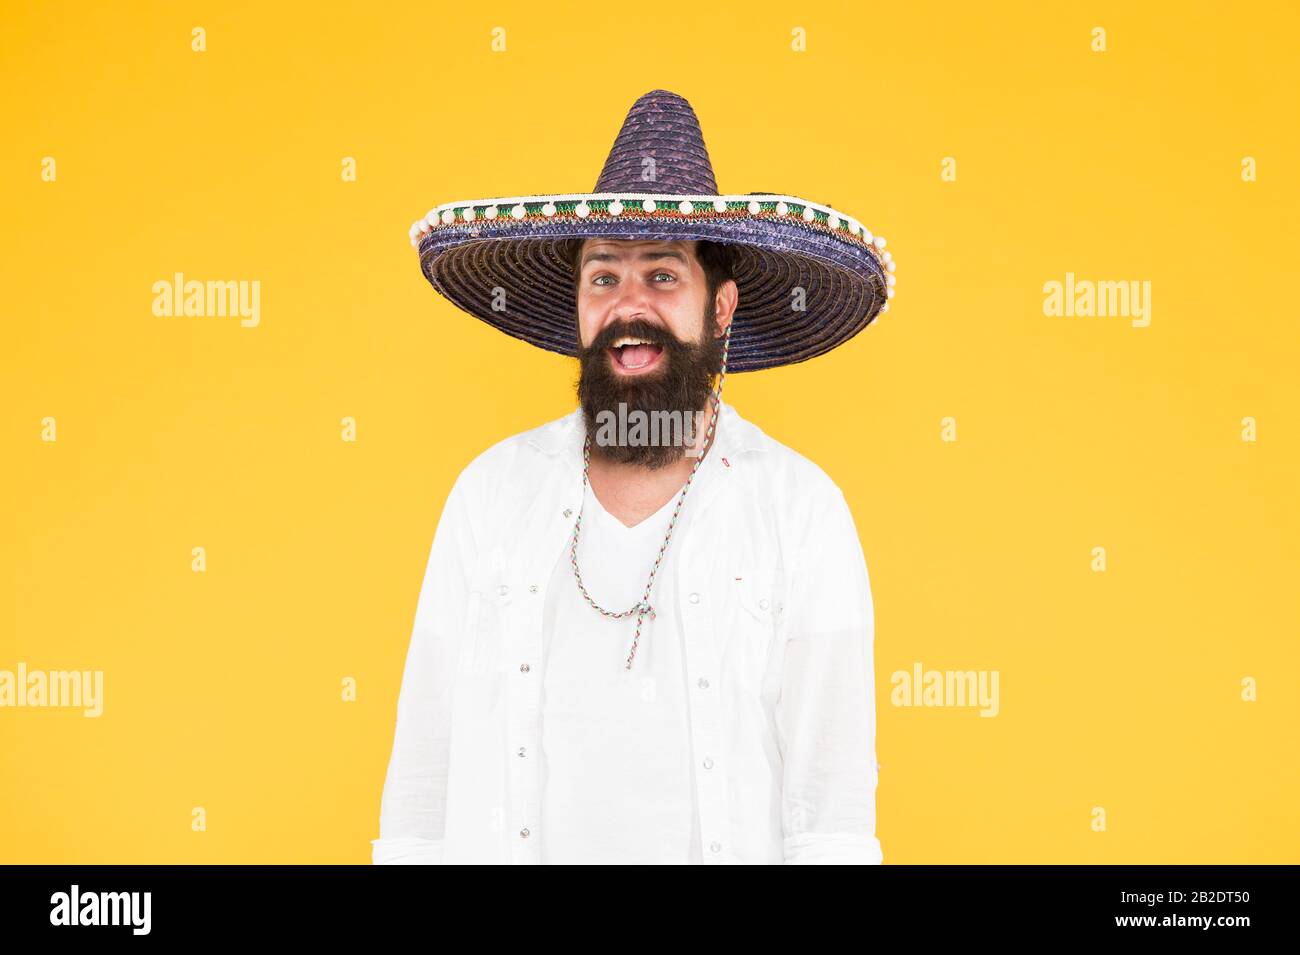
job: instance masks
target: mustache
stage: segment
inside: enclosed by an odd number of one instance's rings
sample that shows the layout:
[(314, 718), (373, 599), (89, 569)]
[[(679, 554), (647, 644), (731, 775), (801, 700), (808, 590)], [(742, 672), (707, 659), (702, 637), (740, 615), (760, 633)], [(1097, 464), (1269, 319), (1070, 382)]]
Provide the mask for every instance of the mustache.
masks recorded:
[(667, 329), (643, 319), (634, 319), (626, 321), (620, 320), (607, 325), (582, 352), (587, 355), (594, 355), (602, 352), (609, 347), (618, 339), (625, 336), (637, 338), (675, 352), (686, 349), (689, 345), (679, 339)]

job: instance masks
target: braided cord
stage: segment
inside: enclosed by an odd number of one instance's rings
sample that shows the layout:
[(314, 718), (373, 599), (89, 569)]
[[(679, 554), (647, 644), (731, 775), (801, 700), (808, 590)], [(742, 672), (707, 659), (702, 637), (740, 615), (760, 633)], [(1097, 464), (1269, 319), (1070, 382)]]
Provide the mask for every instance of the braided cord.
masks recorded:
[(625, 668), (630, 671), (639, 642), (645, 616), (655, 617), (656, 613), (649, 601), (660, 565), (666, 552), (686, 495), (712, 443), (720, 409), (731, 327), (730, 323), (724, 332), (723, 355), (717, 384), (712, 396), (713, 410), (702, 449), (679, 495), (668, 525), (664, 539), (654, 561), (641, 599), (627, 610), (616, 612), (605, 609), (592, 598), (584, 585), (577, 560), (577, 553), (589, 476), (591, 436), (587, 435), (584, 443), (583, 496), (573, 531), (570, 550), (571, 563), (578, 588), (582, 596), (591, 607), (607, 618), (615, 619), (637, 614), (636, 628)]

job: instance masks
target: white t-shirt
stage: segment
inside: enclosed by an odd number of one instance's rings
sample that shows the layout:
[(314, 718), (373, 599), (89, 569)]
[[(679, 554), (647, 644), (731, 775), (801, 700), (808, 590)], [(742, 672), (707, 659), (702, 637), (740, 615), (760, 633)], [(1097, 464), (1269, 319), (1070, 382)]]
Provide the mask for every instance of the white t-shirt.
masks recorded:
[[(697, 864), (702, 863), (691, 750), (682, 632), (674, 596), (676, 539), (664, 554), (649, 601), (657, 616), (646, 616), (631, 671), (625, 668), (636, 626), (636, 615), (611, 620), (589, 606), (577, 588), (567, 546), (555, 567), (544, 611), (541, 786), (541, 861), (546, 864)], [(639, 601), (677, 501), (677, 493), (654, 515), (629, 528), (606, 510), (587, 486), (577, 560), (588, 592), (602, 608), (624, 611)], [(690, 507), (690, 492), (682, 509)]]

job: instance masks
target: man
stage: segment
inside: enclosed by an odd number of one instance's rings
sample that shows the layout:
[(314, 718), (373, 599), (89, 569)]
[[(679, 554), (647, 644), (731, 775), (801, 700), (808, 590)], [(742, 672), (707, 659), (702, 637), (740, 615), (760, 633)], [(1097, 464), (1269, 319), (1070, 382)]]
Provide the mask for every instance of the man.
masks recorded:
[[(464, 468), (450, 493), (433, 542), (407, 656), (374, 856), (375, 863), (877, 863), (873, 600), (863, 554), (845, 498), (821, 468), (767, 436), (720, 400), (725, 374), (807, 359), (843, 343), (885, 309), (893, 289), (892, 260), (857, 221), (807, 201), (763, 194), (718, 196), (694, 112), (682, 97), (657, 89), (633, 104), (594, 193), (448, 204), (412, 227), (426, 276), (442, 295), (509, 334), (580, 359), (579, 407), (564, 417), (497, 443)], [(654, 416), (675, 426), (649, 434)]]

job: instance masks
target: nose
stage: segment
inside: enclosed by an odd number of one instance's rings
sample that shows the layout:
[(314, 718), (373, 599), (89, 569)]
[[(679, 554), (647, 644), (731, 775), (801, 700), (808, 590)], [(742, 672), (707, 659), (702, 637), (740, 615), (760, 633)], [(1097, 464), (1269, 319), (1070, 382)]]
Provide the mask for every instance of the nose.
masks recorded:
[(614, 303), (605, 316), (604, 320), (593, 335), (599, 335), (616, 326), (621, 326), (634, 322), (648, 322), (653, 321), (644, 307), (633, 300), (625, 300), (620, 294), (620, 301)]
[(638, 319), (652, 321), (653, 317), (649, 304), (649, 292), (642, 282), (634, 280), (619, 282), (616, 295), (609, 312), (609, 321), (630, 321)]

